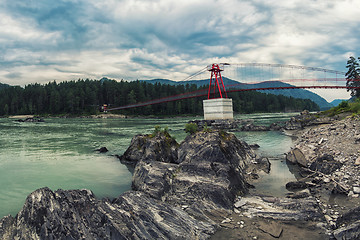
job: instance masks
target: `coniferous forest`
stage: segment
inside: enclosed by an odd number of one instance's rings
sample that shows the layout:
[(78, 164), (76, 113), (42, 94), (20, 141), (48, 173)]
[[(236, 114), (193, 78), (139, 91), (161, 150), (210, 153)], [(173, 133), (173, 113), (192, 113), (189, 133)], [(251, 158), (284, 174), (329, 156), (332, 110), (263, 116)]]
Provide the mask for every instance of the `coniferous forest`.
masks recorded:
[[(122, 81), (118, 82), (113, 80), (104, 79), (100, 80), (79, 80), (75, 81), (69, 81), (58, 83), (54, 81), (44, 85), (40, 84), (30, 84), (24, 87), (14, 86), (9, 86), (0, 88), (0, 116), (24, 114), (47, 115), (45, 114), (56, 115), (66, 114), (73, 115), (80, 115), (95, 114), (99, 112), (102, 105), (107, 104), (109, 108), (146, 101), (197, 90), (201, 88), (196, 86), (195, 84), (177, 85), (162, 84), (158, 83), (153, 84), (145, 81)], [(228, 94), (233, 100), (234, 111), (238, 113), (271, 112), (281, 112), (290, 110), (299, 111), (306, 109), (312, 111), (319, 110), (319, 107), (313, 101), (282, 96), (249, 91), (250, 92), (235, 92)], [(136, 108), (118, 111), (116, 113), (135, 115), (160, 115), (203, 114), (202, 101), (205, 97), (198, 97), (189, 99), (152, 105)]]

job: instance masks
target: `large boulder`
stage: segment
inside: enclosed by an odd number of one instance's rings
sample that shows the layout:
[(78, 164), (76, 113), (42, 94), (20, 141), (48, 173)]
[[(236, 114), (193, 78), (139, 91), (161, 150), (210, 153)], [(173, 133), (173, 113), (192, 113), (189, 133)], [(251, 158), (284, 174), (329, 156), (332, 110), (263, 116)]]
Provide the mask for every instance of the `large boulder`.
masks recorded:
[(302, 129), (303, 127), (302, 122), (296, 118), (295, 117), (291, 117), (291, 119), (285, 123), (284, 129), (289, 130), (295, 130)]
[(246, 193), (248, 186), (244, 178), (243, 172), (250, 161), (255, 158), (255, 154), (245, 142), (240, 141), (232, 134), (221, 131), (214, 131), (210, 132), (198, 132), (187, 137), (182, 143), (177, 151), (178, 155), (177, 159), (178, 165), (166, 163), (157, 163), (153, 161), (141, 161), (136, 166), (133, 178), (133, 187), (134, 189), (143, 191), (155, 197), (176, 205), (190, 205), (197, 203), (203, 206), (207, 206), (217, 208), (231, 209), (234, 200), (236, 195)]
[(130, 191), (123, 194), (113, 201), (103, 200), (97, 200), (91, 192), (87, 190), (72, 190), (70, 191), (58, 190), (54, 192), (47, 188), (42, 188), (30, 194), (26, 200), (24, 207), (15, 218), (9, 217), (3, 218), (0, 222), (0, 239), (22, 239), (26, 240), (35, 239), (206, 239), (215, 232), (215, 228), (212, 224), (196, 220), (184, 211), (180, 209), (152, 198), (141, 192)]
[(137, 135), (132, 138), (130, 145), (123, 155), (120, 157), (120, 161), (124, 163), (136, 164), (138, 161), (145, 160), (151, 160), (163, 162), (176, 162), (177, 158), (177, 148), (179, 145), (174, 138), (173, 138), (166, 132), (159, 132), (155, 134)]
[(293, 164), (298, 164), (304, 167), (307, 167), (308, 163), (308, 161), (303, 153), (300, 149), (296, 148), (294, 149), (292, 149), (288, 154), (287, 152), (286, 159), (287, 161)]

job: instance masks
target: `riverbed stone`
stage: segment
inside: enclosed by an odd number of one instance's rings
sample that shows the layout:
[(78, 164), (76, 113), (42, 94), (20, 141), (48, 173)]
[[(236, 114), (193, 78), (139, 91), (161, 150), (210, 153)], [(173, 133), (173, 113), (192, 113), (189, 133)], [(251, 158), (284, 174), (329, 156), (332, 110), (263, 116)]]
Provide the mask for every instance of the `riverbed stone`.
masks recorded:
[(302, 151), (298, 148), (293, 148), (288, 154), (287, 152), (286, 159), (287, 161), (294, 164), (298, 164), (302, 166), (306, 167), (308, 163), (308, 161)]
[(292, 193), (290, 193), (286, 196), (289, 198), (298, 199), (302, 198), (306, 198), (310, 196), (310, 190), (308, 189), (304, 189), (304, 190)]
[(255, 125), (252, 123), (248, 123), (250, 124), (247, 124), (241, 127), (241, 131), (269, 131), (270, 129), (271, 128), (267, 126), (263, 126)]
[(272, 221), (268, 223), (263, 222), (259, 222), (259, 224), (258, 228), (264, 232), (269, 234), (270, 235), (275, 238), (279, 238), (281, 235), (283, 231), (283, 229), (281, 225), (273, 221)]
[(358, 165), (356, 166), (360, 165), (360, 157), (358, 157), (355, 161), (355, 165)]
[(94, 150), (97, 151), (100, 153), (104, 153), (108, 152), (108, 149), (105, 147), (101, 147), (101, 148)]
[(258, 165), (256, 167), (256, 168), (263, 171), (268, 174), (270, 173), (271, 168), (271, 164), (268, 158), (264, 157), (258, 157), (260, 158), (256, 158), (254, 164)]
[(325, 174), (329, 174), (334, 172), (342, 166), (342, 163), (338, 162), (339, 161), (334, 160), (334, 157), (328, 154), (326, 154), (322, 156), (317, 158), (314, 162), (311, 163), (310, 168), (310, 169), (314, 171), (318, 171)]
[(294, 190), (300, 190), (298, 189), (302, 190), (305, 189), (309, 187), (309, 184), (307, 182), (303, 181), (292, 181), (287, 183), (286, 182), (285, 188), (286, 186), (286, 189), (291, 191)]
[(236, 201), (234, 205), (235, 208), (239, 208), (243, 206), (247, 203), (247, 201), (243, 199), (239, 199), (241, 200)]
[(358, 221), (356, 222), (351, 224), (343, 227), (341, 227), (335, 230), (333, 234), (336, 240), (351, 239), (355, 239), (353, 240), (360, 239), (360, 221)]
[(353, 188), (353, 192), (356, 194), (360, 194), (360, 187), (358, 186), (354, 186)]
[(242, 214), (247, 217), (251, 218), (258, 217), (270, 220), (279, 221), (315, 221), (323, 222), (323, 216), (319, 209), (319, 204), (314, 198), (310, 197), (297, 199), (285, 198), (279, 198), (273, 197), (273, 201), (269, 202), (267, 201), (267, 197), (255, 196), (250, 196), (242, 198), (247, 201), (246, 205), (242, 206)]

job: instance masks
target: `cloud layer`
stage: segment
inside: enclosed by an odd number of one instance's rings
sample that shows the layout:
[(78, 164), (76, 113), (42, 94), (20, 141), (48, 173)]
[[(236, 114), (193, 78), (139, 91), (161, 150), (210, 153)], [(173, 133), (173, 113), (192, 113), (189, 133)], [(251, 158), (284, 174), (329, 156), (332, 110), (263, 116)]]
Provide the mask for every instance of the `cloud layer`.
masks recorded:
[(346, 61), (350, 55), (360, 55), (356, 50), (360, 49), (360, 2), (356, 0), (275, 0), (186, 0), (182, 1), (162, 0), (61, 0), (57, 1), (35, 0), (26, 1), (16, 0), (5, 0), (0, 3), (0, 82), (18, 85), (39, 82), (70, 80), (81, 78), (99, 78), (106, 76), (111, 78), (128, 80), (156, 78), (160, 77), (176, 80), (181, 80), (212, 62), (257, 62), (304, 65), (345, 71)]

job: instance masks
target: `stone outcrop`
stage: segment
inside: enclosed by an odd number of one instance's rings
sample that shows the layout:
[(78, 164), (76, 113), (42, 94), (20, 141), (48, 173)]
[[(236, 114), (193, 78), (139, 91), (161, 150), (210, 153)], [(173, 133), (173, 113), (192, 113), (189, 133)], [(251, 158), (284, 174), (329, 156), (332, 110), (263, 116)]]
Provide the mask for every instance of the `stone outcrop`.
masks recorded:
[(33, 117), (28, 117), (28, 118), (15, 120), (18, 122), (44, 122), (44, 119), (43, 118)]
[(138, 135), (134, 136), (131, 142), (129, 148), (125, 152), (120, 158), (121, 162), (129, 164), (135, 164), (139, 161), (146, 160), (151, 160), (163, 162), (176, 162), (177, 156), (176, 150), (179, 144), (167, 133), (163, 133), (159, 132), (155, 134)]
[(159, 201), (141, 192), (130, 191), (123, 194), (112, 201), (106, 200), (97, 200), (90, 190), (72, 190), (68, 191), (58, 190), (54, 192), (47, 188), (43, 188), (37, 190), (29, 195), (22, 210), (21, 210), (14, 219), (10, 216), (3, 218), (0, 223), (0, 239), (22, 239), (26, 240), (35, 239), (205, 239), (215, 232), (215, 225), (197, 220), (196, 220), (181, 209)]
[(215, 129), (237, 129), (242, 122), (241, 120), (232, 119), (230, 120), (225, 120), (219, 119), (217, 120), (193, 120), (188, 122), (190, 123), (194, 123), (199, 126), (197, 127), (201, 130), (204, 129), (205, 126), (214, 128)]
[(108, 149), (105, 147), (101, 147), (101, 148), (94, 150), (97, 151), (100, 153), (104, 153), (108, 152)]
[(267, 126), (263, 126), (255, 125), (252, 123), (248, 123), (250, 124), (246, 124), (241, 127), (241, 131), (269, 131), (270, 129), (271, 128)]
[(206, 206), (210, 208), (219, 208), (230, 209), (235, 198), (239, 194), (247, 192), (247, 184), (244, 178), (243, 173), (247, 165), (256, 156), (249, 146), (244, 142), (238, 140), (233, 134), (229, 134), (221, 131), (215, 131), (211, 132), (200, 132), (188, 136), (179, 147), (177, 150), (177, 160), (178, 164), (165, 163), (161, 163), (154, 161), (142, 161), (137, 164), (133, 177), (133, 188), (147, 193), (154, 197), (175, 205), (200, 206)]

